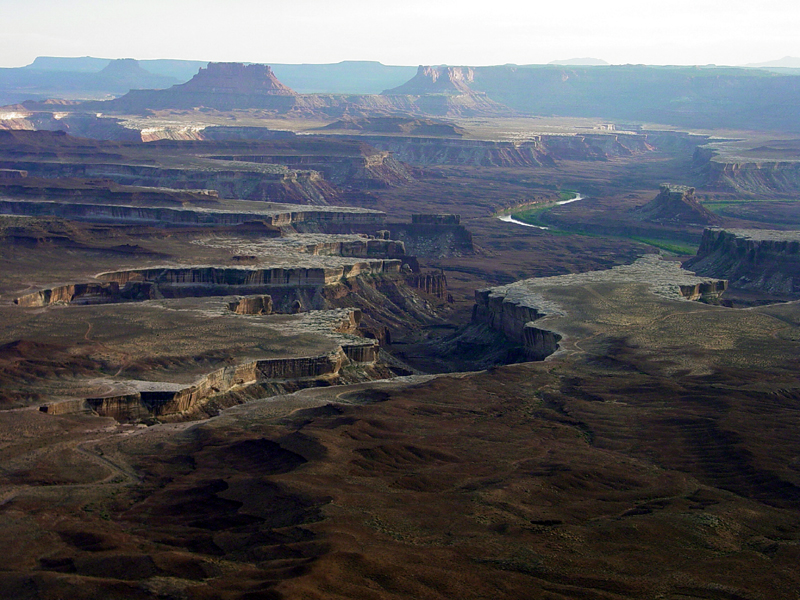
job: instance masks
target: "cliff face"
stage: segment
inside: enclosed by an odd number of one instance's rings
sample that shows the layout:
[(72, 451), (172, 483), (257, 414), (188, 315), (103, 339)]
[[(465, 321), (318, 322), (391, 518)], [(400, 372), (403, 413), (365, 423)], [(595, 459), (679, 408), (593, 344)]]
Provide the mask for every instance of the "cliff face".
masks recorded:
[(403, 242), (407, 252), (414, 256), (430, 258), (435, 257), (457, 256), (474, 254), (472, 235), (465, 227), (459, 224), (414, 222), (412, 223), (390, 223), (386, 225), (390, 233), (390, 237)]
[(701, 168), (704, 175), (704, 187), (712, 189), (757, 195), (784, 194), (796, 195), (800, 187), (800, 162), (796, 161), (724, 162), (720, 160), (709, 160), (705, 166)]
[(718, 299), (727, 287), (727, 281), (698, 277), (674, 264), (653, 255), (646, 255), (630, 265), (619, 266), (608, 270), (524, 280), (508, 285), (476, 291), (473, 312), (473, 323), (482, 324), (502, 333), (507, 339), (522, 346), (526, 356), (533, 360), (540, 360), (555, 352), (562, 337), (558, 331), (543, 328), (541, 321), (547, 317), (558, 318), (567, 317), (570, 309), (549, 298), (557, 298), (560, 290), (585, 289), (586, 285), (603, 284), (644, 284), (655, 294), (678, 301)]
[[(117, 395), (86, 399), (85, 403), (77, 402), (64, 406), (60, 403), (42, 406), (41, 411), (56, 414), (89, 408), (101, 416), (111, 417), (121, 422), (130, 422), (153, 418), (172, 420), (209, 412), (208, 404), (213, 403), (210, 412), (238, 403), (255, 395), (272, 395), (309, 387), (349, 382), (348, 373), (342, 372), (349, 366), (351, 371), (369, 369), (377, 359), (376, 341), (364, 339), (363, 343), (353, 343), (341, 346), (331, 353), (318, 356), (262, 360), (217, 370), (204, 377), (192, 386), (176, 389), (171, 385), (166, 385), (161, 389), (154, 383), (155, 388)], [(357, 380), (364, 375), (349, 373)]]
[(475, 73), (473, 69), (469, 67), (437, 66), (424, 66), (420, 65), (415, 76), (403, 85), (384, 91), (383, 95), (414, 95), (437, 94), (476, 94), (469, 86), (474, 80)]
[(557, 333), (536, 327), (533, 322), (543, 317), (547, 313), (539, 312), (538, 308), (524, 304), (494, 293), (491, 289), (475, 291), (475, 305), (473, 309), (473, 323), (484, 323), (492, 329), (502, 332), (505, 337), (515, 343), (521, 345), (527, 358), (531, 360), (542, 360), (557, 351), (559, 341), (562, 337)]
[(273, 304), (271, 296), (267, 295), (253, 297), (243, 298), (229, 304), (229, 309), (237, 314), (250, 315), (268, 315), (273, 313)]
[[(396, 259), (366, 261), (335, 268), (280, 268), (190, 267), (173, 267), (139, 269), (102, 273), (97, 276), (100, 280), (125, 284), (129, 282), (151, 282), (157, 285), (160, 293), (167, 297), (178, 297), (196, 287), (201, 288), (205, 287), (218, 288), (220, 292), (230, 288), (232, 294), (237, 289), (268, 290), (271, 286), (296, 287), (317, 287), (333, 284), (345, 279), (366, 275), (374, 275), (396, 273), (400, 273), (401, 261)], [(189, 293), (185, 295), (211, 295)]]
[(104, 222), (135, 223), (159, 226), (167, 225), (178, 226), (214, 226), (237, 225), (250, 222), (262, 222), (276, 236), (280, 235), (279, 227), (295, 227), (313, 230), (333, 226), (343, 229), (367, 226), (378, 228), (383, 227), (385, 215), (377, 211), (301, 210), (294, 211), (276, 210), (269, 212), (239, 212), (219, 210), (201, 210), (137, 206), (93, 204), (71, 204), (60, 202), (15, 200), (0, 200), (0, 214), (32, 216), (55, 216), (70, 219)]
[(763, 230), (745, 230), (709, 228), (705, 230), (696, 256), (685, 263), (686, 267), (704, 275), (727, 278), (733, 288), (765, 292), (774, 295), (794, 298), (800, 297), (800, 233)]
[(296, 170), (280, 164), (259, 168), (231, 168), (223, 162), (206, 168), (165, 168), (140, 165), (103, 163), (99, 162), (75, 163), (0, 159), (0, 167), (20, 165), (32, 175), (45, 178), (63, 177), (111, 180), (121, 185), (192, 190), (213, 189), (222, 197), (279, 202), (325, 205), (339, 197), (339, 192), (319, 172), (312, 170)]
[(654, 222), (693, 225), (707, 225), (718, 222), (717, 217), (697, 201), (694, 188), (666, 184), (661, 186), (660, 193), (649, 203), (634, 210), (640, 219)]
[(283, 96), (297, 96), (295, 92), (280, 82), (274, 74), (270, 66), (261, 64), (221, 63), (209, 63), (206, 68), (201, 68), (195, 76), (188, 82), (174, 86), (171, 90), (179, 90), (187, 92), (219, 94), (259, 94)]
[(538, 136), (533, 140), (520, 143), (510, 142), (495, 142), (446, 138), (403, 137), (399, 136), (360, 136), (376, 148), (391, 151), (396, 158), (409, 164), (424, 165), (452, 164), (459, 165), (513, 167), (553, 166), (557, 160), (607, 160), (614, 157), (627, 156), (648, 152), (654, 149), (645, 135), (628, 134), (622, 135), (597, 134), (593, 135), (557, 136)]
[(262, 154), (218, 155), (213, 159), (243, 163), (250, 163), (280, 165), (300, 172), (308, 170), (322, 174), (325, 180), (337, 186), (354, 187), (365, 189), (375, 189), (392, 187), (409, 183), (414, 179), (406, 167), (387, 151), (378, 151), (360, 142), (358, 154), (349, 156), (332, 153), (328, 155), (278, 153), (270, 155)]

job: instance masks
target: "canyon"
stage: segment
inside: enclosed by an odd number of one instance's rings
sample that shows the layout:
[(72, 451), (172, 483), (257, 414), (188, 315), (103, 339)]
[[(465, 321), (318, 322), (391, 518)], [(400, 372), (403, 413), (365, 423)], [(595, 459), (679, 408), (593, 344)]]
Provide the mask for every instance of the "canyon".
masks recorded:
[(127, 90), (111, 101), (32, 100), (0, 112), (0, 595), (18, 599), (357, 598), (553, 598), (753, 600), (796, 596), (800, 552), (797, 359), (800, 336), (795, 273), (798, 252), (793, 117), (773, 109), (791, 104), (795, 76), (714, 67), (502, 66), (267, 65), (182, 61), (98, 62), (88, 59), (36, 60), (35, 69), (94, 69), (144, 77), (139, 68), (177, 79), (157, 90)]

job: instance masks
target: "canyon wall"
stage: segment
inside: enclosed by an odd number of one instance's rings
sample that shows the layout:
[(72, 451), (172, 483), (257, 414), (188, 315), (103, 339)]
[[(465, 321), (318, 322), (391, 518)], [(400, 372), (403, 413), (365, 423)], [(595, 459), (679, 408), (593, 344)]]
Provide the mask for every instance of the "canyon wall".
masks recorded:
[(442, 165), (446, 164), (497, 167), (516, 167), (553, 166), (557, 160), (607, 160), (611, 158), (649, 152), (654, 149), (645, 134), (588, 134), (584, 135), (540, 135), (524, 142), (504, 142), (428, 137), (382, 136), (358, 136), (378, 149), (391, 151), (397, 159), (410, 164), (421, 165)]
[(800, 233), (790, 231), (707, 228), (704, 232), (697, 255), (685, 263), (686, 268), (690, 268), (699, 274), (729, 279), (731, 287), (793, 298), (800, 298)]
[(28, 216), (55, 216), (68, 219), (106, 222), (182, 226), (213, 226), (238, 225), (244, 223), (258, 221), (274, 228), (274, 235), (281, 235), (278, 228), (297, 226), (307, 229), (323, 229), (329, 226), (335, 226), (340, 228), (367, 226), (381, 228), (386, 214), (376, 211), (359, 211), (339, 209), (321, 210), (277, 210), (260, 212), (245, 212), (218, 210), (206, 210), (137, 206), (22, 200), (0, 200), (0, 214)]
[(468, 255), (474, 254), (475, 251), (471, 232), (462, 225), (448, 222), (440, 222), (435, 219), (436, 215), (425, 215), (432, 218), (432, 222), (427, 222), (418, 215), (415, 215), (415, 221), (411, 223), (386, 223), (391, 238), (402, 241), (408, 253), (415, 256), (429, 258)]
[(65, 177), (111, 180), (121, 185), (170, 188), (185, 190), (215, 189), (221, 197), (251, 200), (325, 205), (339, 196), (339, 191), (318, 172), (313, 170), (295, 170), (279, 164), (259, 168), (247, 167), (235, 169), (221, 161), (216, 165), (209, 165), (205, 168), (168, 168), (143, 165), (90, 162), (89, 163), (56, 161), (0, 160), (0, 168), (18, 168), (26, 170), (33, 176), (46, 178)]
[(774, 194), (795, 196), (800, 190), (800, 162), (795, 161), (726, 162), (720, 160), (710, 160), (702, 169), (704, 177), (704, 187), (717, 190), (734, 192), (755, 195), (769, 195)]
[(475, 291), (475, 302), (472, 319), (473, 323), (482, 323), (495, 330), (499, 331), (509, 340), (521, 346), (527, 359), (532, 360), (542, 360), (557, 351), (561, 336), (557, 333), (536, 327), (533, 322), (548, 314), (524, 301), (509, 298), (493, 289), (484, 289)]

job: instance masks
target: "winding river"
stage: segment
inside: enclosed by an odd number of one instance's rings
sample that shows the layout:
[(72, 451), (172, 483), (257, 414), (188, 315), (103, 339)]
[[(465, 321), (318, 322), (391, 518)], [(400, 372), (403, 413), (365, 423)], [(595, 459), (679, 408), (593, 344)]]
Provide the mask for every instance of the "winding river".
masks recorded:
[[(512, 214), (498, 215), (498, 219), (504, 222), (514, 223), (520, 225), (548, 231), (549, 227), (530, 224), (513, 218)], [(570, 199), (557, 201), (552, 205), (554, 206), (567, 204), (586, 199), (580, 193), (576, 193), (575, 197)]]

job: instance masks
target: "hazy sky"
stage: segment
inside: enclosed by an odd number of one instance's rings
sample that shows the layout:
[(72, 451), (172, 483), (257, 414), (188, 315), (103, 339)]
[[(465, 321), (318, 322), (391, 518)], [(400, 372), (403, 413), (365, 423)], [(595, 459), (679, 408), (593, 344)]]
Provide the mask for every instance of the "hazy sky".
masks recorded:
[(576, 57), (594, 57), (616, 63), (679, 64), (743, 64), (800, 55), (800, 2), (768, 0), (605, 0), (549, 0), (545, 2), (504, 0), (393, 0), (0, 0), (3, 15), (0, 30), (0, 67), (28, 65), (36, 56), (92, 56), (108, 58), (169, 58), (276, 63), (326, 63), (344, 60), (377, 60), (387, 64), (535, 64)]

